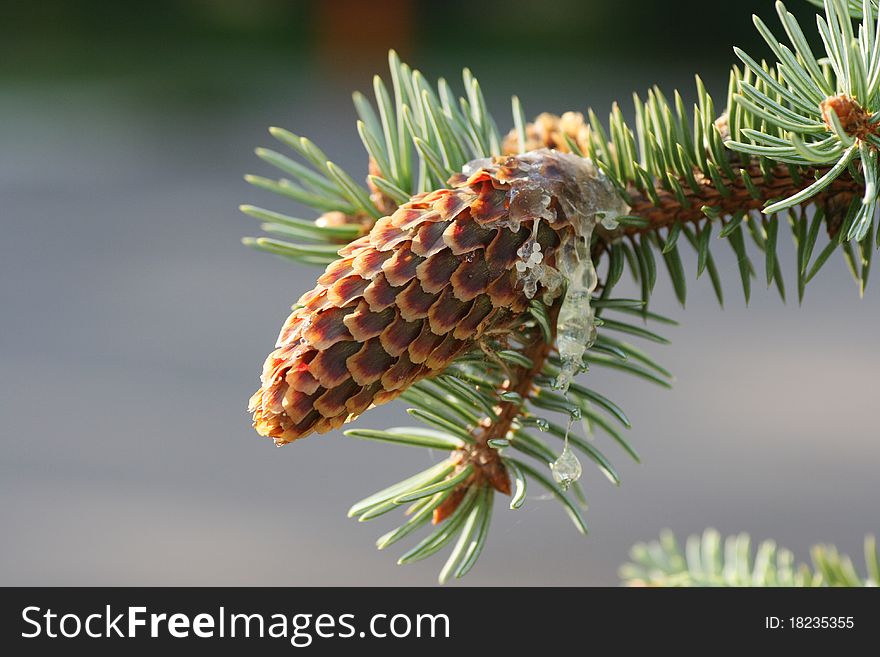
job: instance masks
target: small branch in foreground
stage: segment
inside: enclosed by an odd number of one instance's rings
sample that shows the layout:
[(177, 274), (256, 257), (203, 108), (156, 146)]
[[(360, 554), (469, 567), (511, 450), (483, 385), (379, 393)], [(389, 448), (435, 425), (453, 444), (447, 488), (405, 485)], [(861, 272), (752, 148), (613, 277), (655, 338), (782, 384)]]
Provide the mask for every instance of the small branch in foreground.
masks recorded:
[[(475, 469), (473, 475), (466, 481), (442, 504), (434, 511), (433, 522), (437, 524), (449, 516), (459, 505), (467, 489), (488, 482), (495, 490), (510, 496), (511, 490), (509, 475), (496, 448), (491, 445), (490, 441), (506, 438), (514, 420), (521, 415), (522, 409), (521, 402), (502, 401), (498, 408), (498, 419), (485, 418), (475, 432), (475, 442), (463, 450), (459, 469), (471, 463)], [(503, 392), (513, 392), (524, 400), (528, 398), (534, 386), (534, 380), (542, 371), (553, 347), (553, 342), (547, 342), (540, 330), (534, 330), (522, 354), (532, 362), (531, 368), (516, 366), (511, 368), (510, 377)], [(558, 300), (548, 309), (555, 338), (556, 319), (562, 301)]]

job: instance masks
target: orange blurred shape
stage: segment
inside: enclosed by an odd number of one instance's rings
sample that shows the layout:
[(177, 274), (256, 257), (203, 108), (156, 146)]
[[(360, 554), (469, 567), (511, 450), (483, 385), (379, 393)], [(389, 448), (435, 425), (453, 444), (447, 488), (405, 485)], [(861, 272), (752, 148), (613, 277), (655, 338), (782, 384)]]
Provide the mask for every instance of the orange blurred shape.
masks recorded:
[(335, 77), (356, 77), (365, 72), (372, 72), (384, 69), (388, 50), (393, 47), (404, 58), (409, 50), (413, 27), (414, 9), (412, 0), (331, 0), (315, 4), (316, 49), (322, 68)]

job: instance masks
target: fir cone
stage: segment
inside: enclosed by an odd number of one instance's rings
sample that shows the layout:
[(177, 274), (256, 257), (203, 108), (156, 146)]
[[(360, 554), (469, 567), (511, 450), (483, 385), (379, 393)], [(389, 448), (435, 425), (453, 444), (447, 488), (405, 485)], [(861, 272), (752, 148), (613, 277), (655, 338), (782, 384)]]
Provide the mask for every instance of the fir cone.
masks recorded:
[(597, 173), (589, 160), (544, 150), (526, 154), (474, 161), (450, 180), (450, 188), (418, 195), (375, 223), (370, 233), (345, 246), (317, 282), (317, 286), (301, 297), (280, 332), (275, 351), (265, 360), (261, 388), (249, 401), (256, 431), (280, 444), (336, 428), (371, 407), (395, 398), (417, 380), (441, 373), (457, 356), (479, 347), (479, 339), (489, 331), (507, 331), (527, 309), (529, 300), (522, 283), (531, 281), (532, 293), (558, 294), (560, 281), (553, 267), (559, 242), (572, 232), (572, 221), (591, 209), (583, 202)]
[[(582, 112), (565, 112), (561, 117), (550, 113), (543, 113), (537, 116), (534, 121), (526, 125), (526, 151), (532, 151), (543, 148), (553, 149), (563, 152), (572, 152), (565, 138), (565, 134), (574, 141), (583, 153), (588, 153), (589, 137), (589, 126), (585, 121)], [(520, 149), (517, 133), (513, 130), (504, 137), (502, 148), (504, 153), (511, 154), (518, 153)]]

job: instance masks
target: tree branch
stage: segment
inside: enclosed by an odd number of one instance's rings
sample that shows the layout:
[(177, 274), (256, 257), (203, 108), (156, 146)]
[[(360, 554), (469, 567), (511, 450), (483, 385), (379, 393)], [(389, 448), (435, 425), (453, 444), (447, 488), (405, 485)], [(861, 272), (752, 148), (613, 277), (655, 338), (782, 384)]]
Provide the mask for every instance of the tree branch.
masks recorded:
[[(687, 187), (685, 181), (681, 181), (686, 201), (685, 205), (671, 192), (661, 187), (654, 189), (660, 204), (634, 187), (629, 190), (632, 199), (631, 214), (648, 220), (651, 224), (647, 227), (629, 226), (623, 229), (626, 234), (640, 234), (668, 227), (677, 222), (698, 222), (707, 217), (701, 209), (705, 204), (714, 208), (723, 216), (760, 209), (770, 200), (790, 196), (807, 187), (828, 170), (804, 169), (793, 176), (790, 168), (785, 166), (774, 167), (768, 176), (764, 176), (757, 163), (753, 163), (747, 171), (753, 185), (753, 191), (749, 190), (743, 178), (732, 179), (725, 177), (721, 180), (727, 189), (725, 194), (709, 179), (696, 171), (694, 175), (699, 187), (697, 191)], [(844, 201), (840, 204), (845, 208), (853, 195), (862, 193), (862, 186), (849, 176), (840, 176), (819, 195), (809, 198), (809, 203), (826, 203), (832, 199)]]
[[(467, 488), (488, 484), (503, 494), (510, 495), (511, 490), (509, 476), (497, 449), (489, 445), (490, 441), (505, 438), (510, 430), (513, 422), (521, 416), (522, 408), (521, 402), (503, 401), (498, 406), (497, 419), (484, 418), (474, 433), (475, 442), (462, 452), (459, 469), (468, 464), (474, 465), (474, 474), (464, 482), (434, 511), (433, 522), (437, 524), (449, 516), (458, 507)], [(534, 386), (534, 380), (542, 371), (555, 343), (556, 321), (562, 301), (560, 296), (548, 310), (554, 339), (548, 342), (539, 329), (532, 330), (521, 353), (533, 362), (530, 368), (515, 366), (511, 368), (509, 378), (504, 387), (504, 392), (515, 392), (524, 400), (529, 397)]]

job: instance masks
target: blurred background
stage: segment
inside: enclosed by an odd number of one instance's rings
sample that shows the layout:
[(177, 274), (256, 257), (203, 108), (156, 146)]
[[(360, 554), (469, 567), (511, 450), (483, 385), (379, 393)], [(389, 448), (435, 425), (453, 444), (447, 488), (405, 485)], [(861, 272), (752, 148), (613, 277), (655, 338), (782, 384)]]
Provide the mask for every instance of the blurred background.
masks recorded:
[[(305, 209), (245, 185), (242, 173), (268, 173), (251, 149), (272, 144), (265, 127), (279, 124), (311, 138), (352, 174), (367, 174), (349, 92), (370, 89), (373, 72), (385, 73), (389, 46), (429, 76), (457, 80), (462, 66), (472, 67), (506, 130), (510, 94), (520, 95), (528, 115), (593, 107), (603, 116), (617, 98), (629, 113), (631, 93), (657, 83), (693, 99), (693, 74), (699, 72), (722, 107), (734, 43), (765, 56), (750, 20), (754, 10), (776, 25), (772, 2), (514, 0), (473, 2), (216, 0), (132, 2), (3, 2), (0, 21), (0, 487), (0, 585), (431, 585), (443, 559), (397, 568), (396, 554), (376, 552), (372, 544), (398, 517), (361, 525), (344, 516), (350, 503), (428, 464), (425, 453), (328, 434), (279, 450), (253, 432), (244, 408), (291, 303), (314, 282), (316, 271), (245, 249), (238, 241), (259, 228), (235, 209), (244, 201), (306, 217)], [(626, 409), (635, 426), (628, 436), (644, 457), (640, 466), (599, 437), (624, 479), (619, 489), (585, 464), (591, 536), (579, 537), (555, 501), (532, 499), (516, 514), (499, 505), (486, 551), (464, 584), (614, 585), (630, 545), (669, 526), (682, 536), (709, 526), (776, 539), (806, 559), (809, 544), (828, 541), (859, 557), (863, 534), (880, 530), (878, 512), (877, 329), (877, 289), (861, 299), (843, 263), (835, 258), (811, 285), (801, 307), (756, 283), (750, 309), (744, 306), (732, 251), (721, 243), (714, 251), (726, 285), (726, 309), (719, 309), (706, 279), (694, 281), (695, 259), (683, 249), (690, 277), (687, 312), (680, 310), (662, 273), (653, 307), (683, 322), (665, 332), (674, 345), (650, 350), (678, 376), (673, 392), (602, 372), (590, 374), (592, 384)], [(385, 427), (405, 422), (402, 406), (394, 404), (366, 413), (360, 426)], [(794, 295), (793, 250), (786, 239), (782, 257), (790, 295)], [(812, 36), (812, 7), (790, 0)]]

